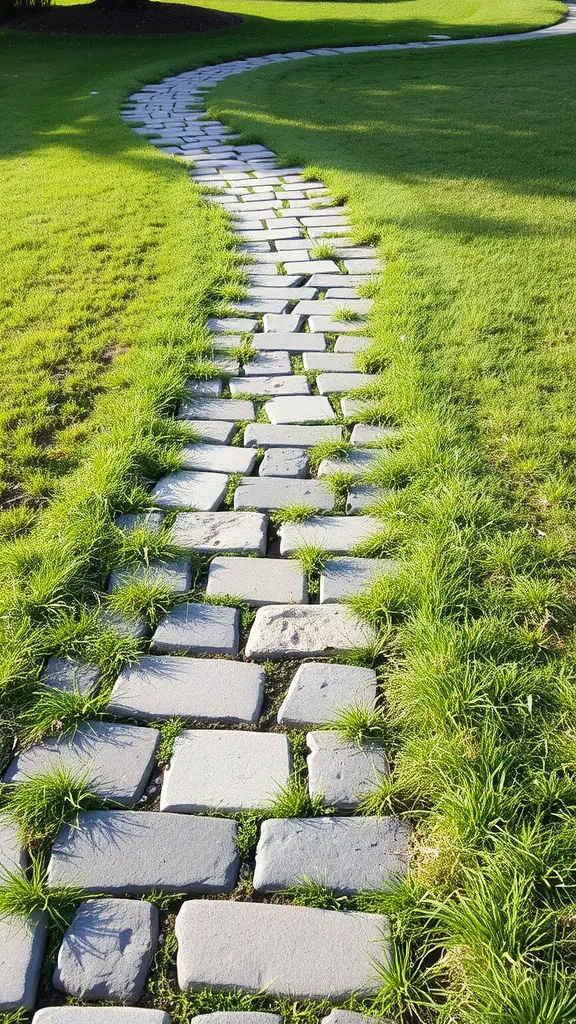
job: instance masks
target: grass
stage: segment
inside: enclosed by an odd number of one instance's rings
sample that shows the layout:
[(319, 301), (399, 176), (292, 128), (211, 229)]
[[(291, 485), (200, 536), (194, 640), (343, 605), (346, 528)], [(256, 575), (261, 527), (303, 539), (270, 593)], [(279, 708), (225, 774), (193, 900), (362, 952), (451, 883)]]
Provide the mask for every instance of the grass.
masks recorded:
[(13, 786), (6, 787), (3, 799), (3, 810), (7, 818), (16, 826), (21, 843), (26, 849), (36, 852), (52, 843), (63, 825), (75, 822), (82, 811), (99, 810), (107, 806), (106, 802), (91, 791), (87, 773), (75, 773), (66, 767), (57, 767), (50, 771), (24, 780)]
[(66, 924), (69, 914), (83, 899), (84, 894), (81, 888), (69, 886), (52, 887), (48, 885), (46, 870), (40, 860), (33, 859), (27, 874), (21, 872), (5, 873), (0, 883), (0, 917), (29, 918), (33, 913), (46, 913), (49, 921), (59, 928)]

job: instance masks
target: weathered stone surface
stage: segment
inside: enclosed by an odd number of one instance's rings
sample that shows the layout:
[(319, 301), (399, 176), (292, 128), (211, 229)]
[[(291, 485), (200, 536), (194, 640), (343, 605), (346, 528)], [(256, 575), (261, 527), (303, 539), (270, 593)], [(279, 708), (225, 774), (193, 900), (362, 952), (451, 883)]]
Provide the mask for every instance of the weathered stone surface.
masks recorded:
[(341, 393), (359, 387), (363, 387), (377, 382), (379, 379), (378, 375), (372, 374), (351, 372), (343, 373), (337, 372), (331, 373), (320, 373), (316, 379), (317, 386), (321, 395), (336, 394)]
[[(345, 275), (343, 275), (338, 266), (333, 260), (328, 259), (318, 260), (312, 259), (295, 262), (290, 259), (285, 261), (284, 265), (287, 274), (317, 275), (324, 274), (338, 275), (345, 281)], [(312, 286), (316, 285), (315, 279)]]
[(0, 883), (7, 873), (14, 873), (26, 867), (28, 862), (28, 857), (19, 839), (16, 826), (10, 821), (4, 817), (0, 815)]
[(359, 477), (363, 475), (374, 467), (382, 453), (373, 449), (364, 450), (360, 449), (354, 449), (342, 456), (323, 458), (318, 468), (318, 477), (326, 476), (337, 473), (353, 474)]
[(256, 320), (242, 317), (230, 318), (217, 318), (209, 319), (207, 323), (208, 330), (215, 333), (227, 333), (240, 334), (251, 333), (258, 328), (258, 323)]
[(64, 936), (53, 977), (54, 987), (68, 994), (84, 1000), (104, 1000), (134, 1003), (141, 997), (158, 940), (159, 918), (158, 908), (149, 902), (123, 899), (96, 899), (81, 904)]
[(139, 811), (93, 811), (80, 813), (77, 824), (64, 826), (59, 833), (53, 847), (48, 869), (49, 885), (78, 885), (88, 893), (97, 892), (122, 895), (147, 893), (154, 889), (170, 892), (230, 892), (235, 886), (238, 870), (238, 858), (236, 848), (237, 823), (230, 819)]
[[(374, 443), (380, 443), (395, 435), (397, 432), (393, 428), (389, 428), (367, 424), (357, 424), (352, 428), (351, 438), (351, 442), (358, 445)], [(384, 449), (379, 450), (384, 452)]]
[(294, 353), (301, 353), (305, 351), (324, 351), (326, 346), (324, 334), (300, 333), (284, 333), (279, 332), (256, 334), (253, 339), (253, 348), (263, 351), (270, 351), (281, 350)]
[(266, 424), (259, 423), (247, 425), (244, 432), (244, 445), (254, 447), (296, 447), (305, 448), (314, 446), (323, 441), (339, 441), (342, 437), (342, 427), (335, 425), (315, 426)]
[(66, 767), (79, 776), (86, 773), (90, 789), (104, 797), (122, 804), (131, 804), (139, 800), (143, 793), (154, 764), (156, 750), (159, 742), (159, 733), (157, 729), (105, 722), (94, 720), (79, 725), (73, 732), (58, 736), (49, 737), (17, 754), (4, 774), (3, 781), (16, 784), (59, 767)]
[(151, 498), (159, 505), (166, 508), (177, 508), (186, 507), (203, 511), (217, 510), (225, 497), (229, 478), (225, 474), (213, 472), (202, 472), (178, 471), (161, 478), (151, 491)]
[(241, 400), (200, 398), (190, 400), (182, 404), (177, 418), (205, 420), (237, 421), (254, 420), (254, 408), (251, 402)]
[(129, 636), (136, 640), (147, 638), (150, 634), (151, 630), (147, 620), (141, 617), (130, 618), (105, 607), (100, 613), (100, 621), (103, 628), (112, 630), (118, 634), (124, 636)]
[(289, 352), (280, 350), (278, 351), (260, 352), (244, 366), (244, 373), (245, 377), (285, 375), (289, 375), (292, 371)]
[(238, 446), (229, 446), (222, 444), (214, 445), (201, 443), (187, 446), (181, 451), (182, 464), (184, 469), (191, 470), (201, 470), (207, 472), (226, 474), (233, 473), (251, 473), (255, 460), (254, 453)]
[(306, 478), (308, 470), (308, 457), (305, 449), (289, 448), (279, 448), (275, 449), (269, 449), (265, 452), (259, 467), (259, 476)]
[(305, 352), (303, 355), (303, 361), (305, 370), (316, 370), (338, 372), (354, 372), (356, 368), (353, 354), (338, 354), (334, 352)]
[(301, 315), (266, 313), (263, 318), (263, 322), (264, 332), (284, 333), (293, 333), (299, 331), (304, 319)]
[(375, 404), (368, 400), (352, 398), (341, 398), (341, 406), (343, 414), (346, 419), (354, 419), (365, 414), (370, 412), (371, 408), (375, 408)]
[(264, 409), (271, 422), (275, 424), (287, 424), (310, 423), (332, 421), (336, 419), (336, 415), (328, 399), (318, 396), (310, 396), (306, 397), (296, 397), (276, 398), (266, 403)]
[(361, 328), (365, 329), (366, 325), (364, 321), (360, 320), (349, 321), (337, 320), (334, 316), (315, 314), (309, 317), (308, 322), (310, 331), (314, 332), (331, 333), (343, 333)]
[(295, 998), (343, 1000), (355, 995), (361, 997), (375, 993), (382, 984), (373, 962), (389, 963), (391, 954), (386, 940), (387, 918), (376, 914), (344, 913), (316, 908), (228, 901), (195, 900), (184, 903), (176, 920), (178, 981), (181, 989), (241, 990)]
[(309, 663), (301, 666), (296, 673), (285, 697), (278, 711), (278, 723), (289, 726), (325, 725), (332, 722), (336, 714), (344, 708), (359, 705), (375, 708), (377, 688), (376, 674), (373, 670), (361, 667), (324, 663)]
[(117, 517), (115, 521), (116, 526), (128, 533), (134, 532), (134, 530), (143, 528), (148, 530), (151, 534), (158, 534), (161, 530), (164, 518), (164, 513), (159, 511), (146, 511), (138, 513), (126, 513)]
[(282, 1024), (282, 1018), (278, 1015), (264, 1012), (240, 1011), (216, 1011), (216, 1012), (194, 1016), (190, 1020), (190, 1024)]
[(182, 513), (177, 515), (171, 533), (173, 543), (186, 550), (209, 553), (222, 551), (243, 554), (252, 554), (263, 555), (265, 551), (268, 521), (268, 517), (260, 513), (245, 512), (241, 513), (225, 512), (213, 513)]
[(172, 1024), (170, 1015), (160, 1010), (146, 1009), (131, 1007), (83, 1007), (71, 1006), (55, 1006), (47, 1007), (37, 1011), (33, 1018), (33, 1024)]
[(102, 672), (98, 666), (87, 665), (74, 659), (66, 657), (51, 656), (48, 660), (41, 676), (42, 685), (55, 689), (71, 692), (87, 693), (95, 686)]
[(335, 730), (325, 730), (307, 733), (307, 742), (310, 752), (307, 758), (309, 792), (312, 797), (320, 797), (325, 806), (343, 809), (354, 809), (363, 797), (379, 788), (383, 776), (389, 773), (388, 763), (383, 749), (376, 743), (362, 743), (343, 740)]
[(347, 554), (358, 544), (377, 534), (381, 527), (380, 521), (374, 517), (364, 516), (353, 518), (338, 516), (317, 516), (300, 523), (283, 523), (279, 530), (281, 541), (281, 555), (294, 555), (304, 544), (310, 544), (330, 552)]
[(369, 484), (356, 484), (349, 489), (346, 504), (346, 515), (353, 515), (362, 513), (366, 510), (373, 510), (373, 506), (379, 501), (391, 493), (390, 489), (383, 489), (375, 487)]
[(335, 353), (355, 353), (363, 351), (372, 344), (373, 339), (366, 336), (360, 336), (342, 335), (337, 338), (334, 348)]
[(211, 397), (216, 398), (220, 397), (222, 390), (222, 380), (219, 378), (204, 380), (192, 380), (187, 383), (186, 388), (187, 393), (190, 398), (207, 397)]
[(160, 804), (161, 810), (195, 812), (214, 809), (229, 813), (266, 807), (281, 788), (287, 784), (291, 767), (290, 750), (287, 737), (283, 734), (204, 729), (183, 731), (176, 739), (171, 761), (164, 774)]
[(409, 829), (396, 819), (379, 817), (332, 817), (303, 819), (296, 818), (270, 819), (263, 822), (256, 854), (254, 886), (257, 891), (279, 891), (298, 884), (304, 878), (326, 886), (339, 894), (352, 894), (361, 890), (375, 890), (389, 885), (406, 873), (409, 856), (408, 845)]
[(291, 374), (287, 376), (254, 377), (246, 378), (233, 378), (230, 382), (231, 394), (270, 395), (282, 394), (287, 395), (310, 395), (310, 389), (307, 378), (302, 375)]
[(392, 1024), (391, 1021), (340, 1008), (335, 1008), (322, 1020), (321, 1024)]
[(45, 916), (36, 913), (27, 919), (16, 917), (0, 918), (0, 1012), (7, 1012), (20, 1009), (33, 1010), (35, 1005), (46, 939), (47, 930)]
[(378, 271), (381, 267), (380, 261), (375, 258), (352, 258), (348, 259), (344, 258), (344, 264), (345, 268), (349, 274), (368, 273)]
[(160, 621), (151, 639), (151, 648), (155, 651), (163, 653), (178, 651), (185, 653), (237, 655), (239, 640), (239, 611), (233, 608), (188, 602), (177, 606)]
[(357, 594), (369, 587), (372, 582), (379, 577), (394, 572), (397, 568), (397, 563), (390, 559), (376, 559), (352, 557), (343, 557), (326, 561), (320, 577), (320, 604), (338, 602), (352, 595)]
[(162, 656), (144, 656), (138, 663), (124, 666), (114, 686), (107, 711), (113, 715), (153, 721), (176, 717), (197, 719), (203, 721), (217, 721), (228, 724), (248, 723), (253, 724), (258, 721), (264, 693), (265, 673), (258, 665), (224, 660)]
[(246, 648), (246, 656), (254, 658), (295, 658), (320, 656), (349, 651), (366, 646), (376, 638), (372, 628), (363, 623), (350, 609), (336, 605), (310, 606), (276, 605), (260, 608), (250, 632)]
[(166, 561), (154, 560), (148, 565), (140, 563), (113, 571), (110, 576), (108, 584), (108, 592), (112, 593), (117, 591), (127, 584), (144, 581), (150, 583), (163, 585), (175, 594), (183, 594), (190, 590), (191, 584), (191, 570), (190, 563), (183, 557)]
[(213, 559), (210, 566), (206, 593), (210, 595), (224, 596), (228, 595), (240, 597), (252, 606), (262, 606), (273, 603), (307, 603), (306, 581), (301, 566), (295, 561), (262, 558), (256, 563), (251, 559), (229, 556), (221, 556)]
[(266, 477), (254, 477), (241, 480), (234, 494), (234, 508), (239, 509), (255, 508), (260, 511), (279, 509), (295, 505), (329, 511), (334, 508), (335, 497), (328, 487), (317, 479), (305, 479)]
[(230, 441), (237, 429), (235, 423), (222, 420), (207, 420), (189, 419), (187, 422), (193, 429), (200, 442), (212, 444), (226, 444)]

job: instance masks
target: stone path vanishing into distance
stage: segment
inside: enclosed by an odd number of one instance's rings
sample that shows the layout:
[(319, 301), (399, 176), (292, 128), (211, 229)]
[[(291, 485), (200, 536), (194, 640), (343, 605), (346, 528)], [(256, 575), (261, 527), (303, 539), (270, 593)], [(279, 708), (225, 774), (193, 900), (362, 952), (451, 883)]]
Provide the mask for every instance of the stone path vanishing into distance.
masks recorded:
[[(110, 591), (139, 573), (167, 584), (180, 601), (149, 637), (145, 622), (130, 629), (149, 643), (149, 653), (119, 673), (108, 708), (109, 720), (82, 724), (75, 732), (17, 752), (2, 780), (13, 785), (62, 764), (90, 774), (91, 788), (118, 808), (80, 813), (78, 825), (63, 827), (53, 847), (48, 872), (51, 885), (75, 884), (96, 897), (81, 904), (62, 942), (53, 979), (55, 990), (85, 1003), (108, 1001), (120, 1006), (50, 1006), (35, 1012), (36, 1024), (171, 1024), (168, 1013), (129, 1005), (139, 1002), (159, 939), (159, 909), (144, 897), (154, 891), (188, 894), (176, 916), (178, 985), (183, 989), (207, 987), (340, 1002), (376, 993), (391, 955), (385, 917), (268, 902), (269, 896), (309, 878), (343, 895), (390, 885), (408, 869), (410, 834), (402, 820), (356, 814), (358, 803), (389, 771), (384, 749), (347, 742), (327, 726), (341, 708), (377, 706), (377, 680), (373, 670), (330, 661), (373, 642), (372, 631), (341, 602), (395, 567), (391, 560), (357, 557), (354, 550), (380, 528), (370, 509), (379, 493), (363, 478), (385, 451), (390, 430), (370, 424), (370, 404), (347, 393), (378, 378), (359, 371), (357, 356), (369, 342), (370, 300), (357, 294), (380, 270), (376, 249), (354, 244), (345, 207), (335, 205), (322, 181), (308, 179), (300, 167), (278, 167), (274, 154), (263, 145), (242, 145), (225, 125), (205, 118), (206, 93), (223, 78), (277, 62), (332, 55), (547, 38), (576, 32), (576, 5), (570, 4), (566, 20), (550, 28), (510, 36), (317, 49), (236, 60), (167, 78), (130, 96), (121, 116), (156, 147), (191, 164), (191, 180), (220, 190), (206, 198), (228, 211), (240, 251), (249, 256), (247, 298), (232, 304), (231, 314), (207, 323), (222, 378), (191, 381), (177, 416), (193, 425), (200, 440), (183, 448), (181, 469), (158, 480), (151, 493), (154, 511), (119, 517), (118, 526), (131, 531), (141, 522), (158, 531), (166, 512), (177, 510), (170, 535), (184, 553), (210, 555), (206, 592), (212, 599), (234, 595), (257, 611), (244, 644), (238, 607), (185, 600), (193, 582), (189, 557), (111, 574)], [(255, 859), (255, 902), (221, 898), (234, 891), (240, 874), (235, 813), (263, 809), (289, 782), (293, 762), (286, 728), (306, 731), (309, 792), (331, 812), (316, 818), (268, 818), (261, 827)], [(0, 920), (0, 1011), (34, 1010), (47, 933), (46, 918), (39, 916)], [(98, 685), (98, 670), (54, 656), (43, 671), (45, 685), (88, 692)], [(289, 668), (275, 724), (260, 728), (268, 661)], [(192, 724), (177, 735), (171, 760), (160, 779), (156, 759), (161, 734), (153, 724), (176, 716)], [(28, 861), (11, 826), (0, 818), (0, 865), (4, 871), (25, 871)], [(294, 554), (309, 544), (327, 554), (317, 593), (308, 593), (306, 574)], [(270, 1013), (212, 1013), (210, 1024), (280, 1024), (280, 1018)], [(349, 453), (324, 459), (313, 475), (307, 453), (321, 441), (351, 441)], [(295, 504), (319, 510), (316, 516), (274, 527), (269, 515)], [(344, 510), (336, 508), (329, 476), (343, 471), (352, 477)], [(322, 1024), (362, 1024), (362, 1015), (335, 1008)], [(232, 510), (222, 507), (231, 486), (235, 486)], [(251, 338), (255, 356), (245, 362), (247, 336)]]

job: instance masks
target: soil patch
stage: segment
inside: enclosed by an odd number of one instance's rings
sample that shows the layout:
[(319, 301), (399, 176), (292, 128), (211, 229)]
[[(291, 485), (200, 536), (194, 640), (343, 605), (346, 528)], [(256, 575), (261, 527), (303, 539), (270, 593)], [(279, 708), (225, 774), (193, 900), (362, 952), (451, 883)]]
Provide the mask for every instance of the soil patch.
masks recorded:
[(60, 34), (101, 35), (127, 35), (138, 36), (200, 33), (228, 29), (239, 25), (242, 20), (238, 15), (179, 3), (149, 2), (145, 0), (133, 5), (114, 6), (96, 0), (92, 3), (48, 8), (15, 16), (7, 21), (4, 27), (21, 31)]

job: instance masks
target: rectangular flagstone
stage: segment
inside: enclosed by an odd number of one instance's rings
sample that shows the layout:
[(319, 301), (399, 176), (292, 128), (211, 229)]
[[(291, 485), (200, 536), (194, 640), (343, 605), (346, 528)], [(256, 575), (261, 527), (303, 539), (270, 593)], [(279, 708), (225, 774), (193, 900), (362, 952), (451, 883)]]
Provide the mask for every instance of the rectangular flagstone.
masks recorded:
[[(191, 718), (209, 722), (216, 721), (227, 724), (254, 724), (258, 721), (264, 694), (265, 673), (259, 666), (249, 663), (216, 659), (207, 659), (160, 655), (142, 657), (137, 663), (124, 665), (114, 685), (107, 711), (112, 715), (151, 721), (173, 718)], [(215, 564), (234, 559), (214, 559), (211, 565), (211, 573)], [(261, 559), (258, 563), (260, 574), (262, 563)]]
[(11, 762), (3, 777), (4, 783), (15, 784), (60, 768), (69, 769), (73, 775), (86, 775), (89, 788), (103, 797), (122, 804), (134, 804), (142, 796), (153, 768), (160, 737), (157, 729), (94, 720), (80, 724), (72, 732), (62, 735), (50, 736), (18, 753)]
[(229, 474), (234, 473), (250, 473), (254, 467), (255, 459), (255, 454), (247, 449), (239, 446), (213, 445), (201, 443), (196, 443), (185, 446), (180, 452), (183, 468), (190, 470), (200, 470), (208, 472)]
[(51, 886), (68, 885), (81, 887), (86, 893), (141, 894), (156, 890), (171, 892), (223, 893), (232, 891), (236, 883), (239, 864), (236, 846), (237, 824), (231, 819), (140, 811), (91, 811), (80, 813), (76, 822), (61, 829), (54, 844), (48, 868), (48, 881)]
[(319, 480), (311, 479), (276, 478), (264, 476), (260, 477), (246, 478), (240, 481), (234, 496), (234, 509), (246, 509), (253, 508), (262, 511), (285, 508), (296, 505), (309, 507), (311, 509), (330, 511), (334, 508), (335, 497), (328, 487)]
[(28, 863), (28, 856), (18, 836), (18, 830), (16, 825), (0, 813), (0, 881), (9, 873), (15, 873), (25, 869)]
[(242, 554), (264, 555), (266, 547), (268, 517), (260, 513), (250, 512), (233, 513), (229, 511), (212, 513), (181, 513), (177, 515), (170, 534), (173, 544), (185, 550), (206, 553), (228, 552)]
[(301, 353), (307, 351), (324, 351), (326, 346), (324, 334), (298, 333), (285, 333), (279, 332), (255, 334), (253, 338), (253, 347), (264, 352), (272, 352), (277, 349), (284, 350), (289, 353)]
[(342, 398), (340, 402), (343, 414), (346, 419), (355, 419), (365, 414), (370, 412), (371, 408), (375, 408), (375, 403), (369, 400), (352, 398)]
[(350, 895), (363, 890), (378, 890), (392, 886), (406, 874), (409, 861), (409, 828), (397, 819), (384, 817), (331, 817), (269, 819), (263, 822), (256, 852), (254, 879), (254, 888), (258, 891), (268, 892), (281, 891), (299, 884), (304, 876), (313, 883), (324, 885), (337, 894)]
[(160, 803), (160, 810), (194, 813), (213, 809), (228, 813), (266, 807), (280, 790), (287, 785), (291, 768), (290, 747), (286, 735), (279, 733), (259, 733), (236, 730), (204, 730), (184, 730), (176, 738), (170, 763), (164, 773)]
[(187, 395), (192, 398), (205, 397), (219, 398), (222, 391), (222, 381), (219, 377), (215, 379), (201, 380), (192, 380), (187, 382), (186, 389)]
[(33, 1024), (171, 1024), (171, 1018), (169, 1014), (162, 1011), (137, 1007), (121, 1006), (77, 1006), (71, 1005), (59, 1006), (55, 1005), (43, 1008), (37, 1011), (33, 1018)]
[(371, 278), (370, 275), (352, 275), (348, 274), (344, 275), (339, 269), (334, 273), (324, 273), (311, 271), (312, 275), (308, 282), (308, 287), (313, 287), (330, 290), (343, 288), (350, 289), (357, 289), (370, 282)]
[(333, 352), (305, 352), (303, 356), (304, 370), (316, 370), (338, 372), (354, 372), (356, 368), (354, 357), (352, 354), (337, 354)]
[(358, 424), (353, 427), (350, 440), (352, 444), (356, 444), (360, 445), (367, 444), (378, 444), (388, 439), (397, 435), (398, 431), (393, 428), (384, 427), (368, 424)]
[(289, 301), (280, 299), (253, 297), (250, 296), (245, 299), (231, 303), (232, 308), (236, 310), (258, 315), (280, 315), (285, 313), (289, 307)]
[(287, 314), (278, 314), (266, 313), (263, 317), (263, 324), (264, 332), (285, 333), (293, 333), (299, 331), (304, 319), (303, 315)]
[(162, 653), (180, 652), (185, 653), (233, 655), (238, 654), (239, 638), (239, 611), (234, 608), (187, 602), (177, 606), (161, 619), (151, 639), (151, 650)]
[(390, 773), (386, 756), (381, 746), (375, 742), (360, 743), (356, 741), (344, 740), (336, 730), (324, 729), (307, 733), (306, 741), (310, 752), (307, 759), (309, 793), (312, 798), (320, 798), (324, 806), (347, 810), (354, 809), (365, 796), (378, 790), (384, 777)]
[(313, 314), (308, 319), (309, 328), (311, 332), (334, 333), (356, 332), (359, 328), (366, 329), (366, 322), (360, 318), (351, 321), (337, 320), (334, 316), (319, 314)]
[[(248, 301), (255, 302), (258, 300), (282, 300), (285, 302), (295, 302), (299, 300), (313, 299), (317, 291), (314, 287), (302, 286), (303, 287), (283, 285), (278, 284), (285, 279), (281, 276), (277, 281), (275, 285), (262, 286), (257, 284), (250, 284), (248, 291)], [(269, 310), (264, 310), (267, 312), (283, 312), (283, 309)]]
[(373, 300), (369, 299), (357, 299), (342, 302), (335, 300), (321, 299), (299, 301), (294, 310), (294, 314), (300, 314), (304, 316), (309, 316), (317, 314), (324, 315), (333, 315), (343, 308), (352, 311), (358, 315), (366, 314), (370, 309), (373, 304)]
[[(280, 350), (278, 351), (260, 352), (252, 359), (244, 365), (244, 373), (245, 377), (252, 377), (263, 376), (268, 377), (277, 375), (284, 376), (291, 374), (292, 370), (289, 352)], [(255, 337), (262, 337), (258, 335)]]
[(161, 478), (151, 491), (150, 497), (157, 504), (165, 508), (190, 508), (206, 511), (218, 509), (224, 499), (227, 490), (229, 477), (223, 473), (208, 472), (178, 471)]
[(317, 375), (316, 382), (319, 392), (324, 395), (341, 393), (359, 387), (363, 387), (377, 383), (380, 378), (378, 374), (372, 374), (356, 372), (328, 372)]
[(356, 515), (360, 513), (364, 513), (368, 510), (374, 510), (374, 506), (379, 502), (392, 493), (391, 489), (378, 488), (369, 484), (357, 483), (349, 489), (346, 502), (346, 515)]
[(285, 996), (295, 999), (329, 999), (335, 1002), (374, 995), (382, 985), (382, 979), (374, 965), (376, 961), (386, 966), (391, 960), (387, 919), (380, 914), (351, 913), (315, 908), (277, 904), (212, 900), (192, 900), (184, 903), (176, 919), (178, 984), (182, 991), (199, 990), (265, 992), (268, 997)]
[(229, 317), (227, 318), (213, 318), (208, 320), (207, 325), (208, 330), (217, 333), (233, 333), (238, 334), (251, 333), (258, 328), (258, 322), (254, 319), (235, 317)]
[(368, 588), (374, 580), (382, 576), (393, 573), (397, 570), (398, 564), (394, 559), (376, 559), (353, 557), (348, 556), (335, 559), (330, 559), (325, 562), (320, 578), (320, 604), (334, 603), (356, 594)]
[(46, 915), (34, 913), (29, 917), (5, 917), (0, 919), (0, 1012), (5, 1013), (19, 1010), (34, 1011), (47, 935), (47, 924)]
[(250, 559), (232, 556), (220, 556), (213, 559), (210, 565), (207, 589), (208, 595), (241, 597), (247, 604), (255, 607), (273, 603), (306, 603), (308, 599), (306, 581), (302, 568), (296, 560), (284, 560), (272, 558), (260, 558), (256, 564)]
[(85, 664), (76, 659), (72, 659), (68, 657), (52, 656), (48, 659), (40, 679), (42, 686), (69, 692), (88, 693), (97, 683), (101, 673), (99, 666)]
[(375, 517), (365, 515), (357, 517), (337, 516), (316, 516), (299, 523), (295, 522), (285, 522), (278, 528), (281, 541), (280, 551), (282, 555), (294, 555), (303, 545), (312, 545), (333, 553), (349, 554), (355, 546), (367, 540), (382, 530), (382, 523)]
[(244, 432), (244, 442), (245, 446), (264, 447), (298, 447), (305, 448), (314, 446), (323, 441), (338, 441), (342, 439), (342, 427), (335, 425), (292, 425), (259, 423), (247, 425)]
[[(344, 277), (338, 266), (333, 260), (329, 259), (316, 260), (310, 259), (299, 261), (295, 261), (290, 258), (285, 261), (286, 274), (309, 275), (319, 275), (323, 274)], [(316, 287), (322, 287), (322, 284), (318, 284), (317, 280), (313, 277), (311, 286)]]
[(243, 421), (255, 419), (253, 404), (249, 401), (229, 399), (194, 399), (181, 404), (178, 414), (178, 418), (206, 420)]
[(337, 473), (351, 474), (357, 477), (361, 477), (374, 468), (384, 453), (383, 449), (354, 449), (341, 456), (329, 457), (321, 461), (318, 467), (317, 476), (322, 477)]
[(286, 695), (278, 711), (277, 718), (279, 724), (299, 728), (315, 725), (329, 725), (342, 709), (358, 706), (374, 709), (376, 704), (377, 688), (377, 680), (375, 672), (371, 669), (355, 666), (315, 662), (311, 662), (300, 666), (291, 682)]
[(353, 274), (370, 273), (375, 272), (381, 269), (381, 264), (379, 260), (375, 258), (344, 258), (344, 265), (348, 273)]
[(307, 606), (271, 605), (259, 609), (249, 635), (246, 647), (246, 658), (296, 658), (329, 656), (367, 646), (376, 639), (375, 631), (356, 616), (349, 608), (338, 605)]
[(191, 568), (189, 560), (182, 558), (173, 558), (165, 561), (154, 559), (149, 564), (143, 563), (136, 563), (113, 571), (110, 576), (108, 584), (108, 593), (114, 593), (130, 583), (143, 582), (165, 586), (174, 594), (183, 594), (190, 590), (191, 584)]
[(265, 451), (259, 467), (259, 476), (303, 478), (307, 477), (309, 462), (306, 449), (288, 448), (272, 448)]
[(227, 444), (233, 436), (237, 428), (234, 422), (219, 420), (204, 420), (188, 419), (187, 423), (191, 426), (194, 431), (194, 435), (198, 437), (199, 442), (210, 444)]
[(151, 534), (157, 535), (161, 530), (165, 513), (159, 511), (151, 510), (138, 513), (126, 513), (121, 515), (116, 518), (115, 525), (120, 529), (127, 533), (133, 533), (135, 530), (144, 529), (148, 530)]
[(342, 335), (335, 340), (334, 353), (354, 353), (363, 351), (371, 345), (374, 339), (364, 336)]
[(266, 414), (272, 423), (277, 424), (319, 423), (335, 420), (336, 415), (328, 399), (324, 397), (315, 395), (306, 397), (291, 397), (275, 398), (265, 404), (264, 409)]
[(230, 388), (232, 395), (242, 394), (255, 395), (310, 395), (310, 387), (306, 376), (293, 374), (286, 376), (280, 376), (240, 378), (231, 378), (230, 383)]

